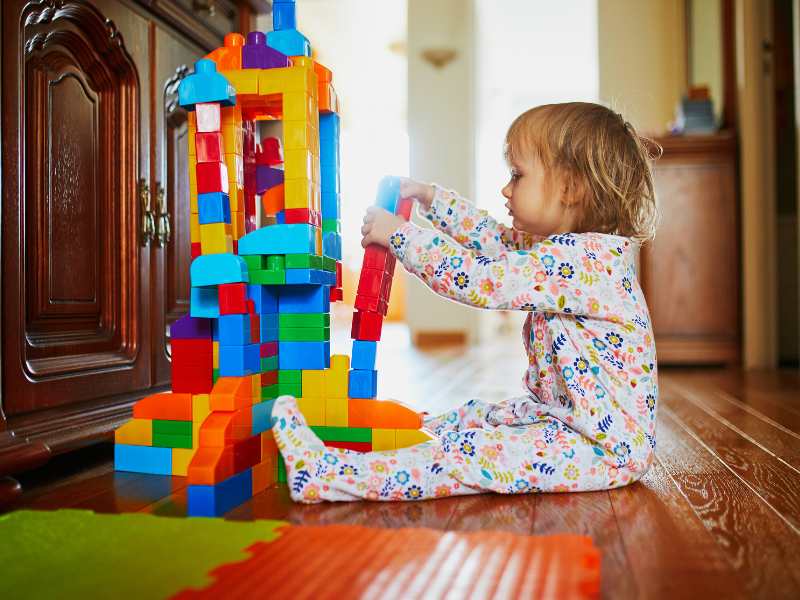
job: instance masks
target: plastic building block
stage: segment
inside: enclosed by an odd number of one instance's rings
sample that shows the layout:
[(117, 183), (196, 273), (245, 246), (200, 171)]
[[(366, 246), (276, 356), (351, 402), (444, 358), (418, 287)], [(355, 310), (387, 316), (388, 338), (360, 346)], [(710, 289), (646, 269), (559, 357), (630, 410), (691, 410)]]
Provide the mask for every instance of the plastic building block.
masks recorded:
[(393, 264), (396, 260), (394, 256), (386, 248), (376, 245), (370, 245), (365, 250), (362, 264), (362, 268), (375, 269), (388, 272), (393, 272)]
[(256, 179), (255, 190), (257, 194), (262, 194), (271, 189), (284, 183), (284, 171), (270, 166), (262, 165), (258, 165), (256, 168)]
[(119, 444), (148, 446), (152, 446), (152, 435), (153, 431), (151, 419), (133, 418), (119, 428), (115, 432), (115, 444)]
[(259, 371), (260, 368), (259, 345), (255, 343), (244, 345), (220, 345), (219, 362), (219, 372), (221, 377), (230, 376), (240, 376), (251, 375)]
[(315, 370), (307, 369), (302, 371), (302, 384), (303, 396), (308, 399), (315, 398), (324, 398), (325, 394), (324, 385), (324, 371), (320, 370)]
[(266, 45), (266, 35), (258, 31), (248, 32), (247, 41), (242, 50), (242, 68), (247, 69), (260, 69), (283, 68), (289, 66), (289, 60), (286, 55)]
[(249, 344), (256, 340), (251, 340), (251, 330), (250, 315), (246, 314), (233, 314), (229, 315), (221, 315), (219, 319), (219, 338), (220, 344), (224, 346), (233, 345), (244, 345)]
[(386, 429), (374, 428), (372, 431), (372, 447), (373, 451), (392, 450), (396, 448), (396, 429)]
[(212, 412), (205, 420), (200, 428), (199, 443), (200, 448), (225, 447), (236, 441), (248, 438), (252, 435), (252, 406), (246, 406), (234, 411), (220, 411)]
[(396, 448), (403, 448), (427, 442), (436, 438), (434, 436), (422, 430), (414, 428), (407, 429), (396, 429)]
[(353, 340), (351, 364), (353, 369), (360, 370), (374, 370), (375, 368), (377, 349), (377, 342), (364, 340)]
[(274, 400), (271, 399), (252, 405), (252, 434), (254, 435), (259, 434), (271, 428), (271, 416)]
[[(203, 318), (210, 319), (219, 317), (218, 294), (216, 288), (212, 287), (196, 287), (192, 286), (190, 294), (190, 316), (194, 318)], [(197, 260), (204, 257), (198, 257)]]
[(219, 285), (218, 289), (219, 297), (219, 307), (221, 315), (239, 314), (243, 314), (247, 312), (247, 284), (240, 282)]
[(159, 448), (155, 447), (120, 444), (116, 444), (114, 451), (114, 462), (115, 470), (160, 475), (172, 475), (172, 452), (170, 448)]
[(252, 495), (252, 472), (248, 469), (229, 478), (221, 483), (212, 486), (192, 485), (187, 487), (188, 516), (197, 516), (214, 517), (223, 515), (233, 508), (241, 504)]
[(373, 312), (356, 311), (353, 316), (353, 320), (351, 330), (351, 337), (355, 339), (375, 341), (380, 341), (381, 330), (383, 319), (381, 314)]
[(229, 33), (224, 37), (223, 46), (210, 53), (207, 57), (215, 62), (219, 71), (228, 71), (242, 68), (242, 48), (244, 44), (244, 37), (238, 33)]
[(383, 281), (385, 273), (383, 270), (380, 270), (362, 267), (357, 290), (357, 294), (373, 297), (381, 297), (380, 293), (383, 285)]
[(267, 44), (271, 47), (288, 56), (311, 56), (311, 47), (308, 39), (295, 29), (287, 29), (286, 30), (272, 31), (267, 33)]
[(422, 416), (414, 411), (395, 402), (390, 402), (371, 399), (359, 399), (351, 398), (349, 404), (349, 427), (412, 429), (419, 429), (422, 425)]
[(201, 250), (203, 254), (228, 254), (233, 252), (231, 233), (231, 225), (224, 223), (209, 223), (200, 225), (200, 234)]
[(195, 318), (189, 315), (184, 315), (170, 325), (170, 337), (172, 340), (181, 339), (186, 339), (211, 338), (211, 322), (209, 319)]
[(203, 59), (196, 62), (194, 73), (184, 78), (179, 85), (179, 104), (187, 110), (193, 110), (195, 104), (202, 103), (219, 102), (223, 105), (233, 105), (236, 101), (236, 91), (228, 82), (226, 78), (217, 72), (217, 65), (211, 60)]
[(248, 285), (248, 295), (249, 299), (253, 300), (255, 307), (255, 312), (258, 314), (278, 313), (278, 291), (259, 285)]
[(383, 208), (392, 213), (396, 212), (397, 206), (400, 196), (400, 179), (397, 177), (385, 177), (380, 181), (375, 204)]
[(351, 370), (349, 373), (349, 381), (348, 394), (350, 398), (375, 398), (377, 393), (377, 372), (373, 370)]
[(226, 447), (201, 447), (197, 449), (189, 464), (187, 471), (187, 484), (192, 485), (213, 485), (226, 479), (233, 475), (233, 445)]
[(261, 440), (259, 435), (254, 435), (233, 444), (234, 473), (239, 473), (246, 469), (250, 469), (261, 461)]
[(223, 192), (227, 194), (229, 191), (229, 184), (228, 169), (224, 161), (215, 161), (202, 163), (198, 162), (196, 166), (197, 188), (198, 194), (214, 192)]
[(367, 442), (371, 444), (372, 438), (372, 430), (368, 428), (344, 427), (326, 426), (312, 426), (312, 431), (323, 441), (327, 441)]
[(199, 287), (233, 283), (248, 282), (248, 270), (245, 261), (239, 256), (231, 254), (202, 255), (191, 262), (190, 278), (192, 287)]
[(239, 254), (243, 255), (250, 254), (276, 254), (315, 253), (315, 227), (305, 224), (285, 224), (268, 226), (249, 233), (239, 240)]
[(317, 425), (324, 426), (326, 422), (325, 413), (326, 404), (322, 398), (297, 398), (297, 403), (298, 407), (305, 417), (308, 424), (312, 426)]
[(182, 420), (186, 421), (192, 419), (192, 394), (188, 393), (178, 393), (166, 392), (148, 396), (136, 402), (133, 408), (133, 418), (145, 419)]
[(326, 413), (326, 426), (344, 427), (348, 427), (348, 398), (340, 398), (326, 397), (325, 399)]
[(200, 224), (217, 223), (231, 223), (231, 216), (229, 195), (221, 192), (198, 194), (198, 211)]
[(219, 162), (224, 160), (225, 153), (222, 133), (218, 132), (197, 132), (195, 138), (196, 159), (198, 163)]
[(325, 369), (329, 367), (330, 361), (330, 342), (279, 342), (279, 351), (278, 353), (280, 369)]
[(296, 29), (295, 6), (293, 2), (275, 2), (273, 5), (273, 29), (277, 31), (279, 30)]
[(195, 450), (191, 448), (172, 448), (172, 476), (187, 476), (188, 472), (188, 468), (191, 460), (194, 455)]
[(218, 132), (221, 131), (221, 106), (217, 103), (199, 103), (195, 105), (195, 113), (196, 133)]
[(152, 420), (153, 432), (153, 446), (166, 447), (192, 448), (192, 421)]
[(396, 210), (396, 214), (403, 217), (406, 221), (410, 220), (414, 204), (414, 198), (401, 198), (398, 203)]
[(363, 453), (370, 452), (373, 450), (371, 442), (357, 442), (335, 441), (331, 441), (324, 444), (329, 447), (345, 449)]
[(294, 286), (280, 289), (278, 295), (278, 305), (280, 313), (327, 313), (330, 311), (329, 288), (322, 286)]
[(214, 384), (209, 396), (209, 406), (212, 411), (234, 411), (253, 404), (252, 395), (252, 386), (247, 377), (228, 377), (220, 376)]

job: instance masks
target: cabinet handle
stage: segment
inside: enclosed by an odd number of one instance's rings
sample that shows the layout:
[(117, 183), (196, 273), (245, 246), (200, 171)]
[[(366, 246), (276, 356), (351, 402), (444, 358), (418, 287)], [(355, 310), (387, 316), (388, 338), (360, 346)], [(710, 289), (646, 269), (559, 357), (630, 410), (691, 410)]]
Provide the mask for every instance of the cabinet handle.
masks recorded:
[(138, 193), (141, 205), (142, 214), (141, 235), (141, 246), (146, 247), (153, 241), (155, 232), (155, 222), (153, 213), (151, 209), (150, 194), (150, 190), (144, 178), (139, 180), (138, 188)]
[(165, 200), (165, 191), (162, 185), (158, 183), (156, 190), (156, 203), (159, 214), (155, 224), (156, 226), (156, 238), (158, 247), (163, 247), (167, 245), (171, 238), (171, 220), (170, 215), (167, 211)]
[(216, 0), (193, 0), (192, 5), (194, 10), (200, 13), (205, 13), (206, 16), (211, 17), (215, 16), (216, 10), (216, 5), (215, 7)]

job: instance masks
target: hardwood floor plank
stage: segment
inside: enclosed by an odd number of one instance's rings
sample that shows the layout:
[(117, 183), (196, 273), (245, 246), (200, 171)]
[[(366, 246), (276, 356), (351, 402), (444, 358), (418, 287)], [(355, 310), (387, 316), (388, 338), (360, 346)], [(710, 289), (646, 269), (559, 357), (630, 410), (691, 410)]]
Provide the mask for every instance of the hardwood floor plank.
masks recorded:
[(770, 598), (797, 597), (800, 592), (800, 555), (797, 551), (800, 539), (788, 524), (777, 516), (745, 483), (716, 457), (686, 428), (666, 410), (662, 410), (659, 422), (657, 456), (712, 537), (742, 583), (744, 590), (753, 598)]
[(573, 534), (590, 536), (601, 553), (601, 593), (604, 598), (624, 599), (642, 597), (632, 576), (626, 547), (618, 525), (618, 521), (608, 491), (599, 492), (541, 494), (537, 496), (533, 525), (530, 531), (531, 535)]
[(533, 527), (536, 508), (539, 499), (537, 495), (509, 495), (483, 494), (474, 496), (466, 496), (459, 499), (455, 504), (455, 509), (450, 520), (447, 524), (447, 529), (453, 531), (474, 531), (489, 530), (510, 532), (528, 536)]

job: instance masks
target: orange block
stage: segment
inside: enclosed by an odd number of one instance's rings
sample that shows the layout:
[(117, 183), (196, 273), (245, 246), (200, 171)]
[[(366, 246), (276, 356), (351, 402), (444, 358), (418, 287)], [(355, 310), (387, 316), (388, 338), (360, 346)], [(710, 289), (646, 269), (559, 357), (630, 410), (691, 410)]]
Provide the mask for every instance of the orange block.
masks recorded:
[(214, 385), (210, 395), (210, 407), (211, 411), (233, 411), (247, 406), (252, 405), (252, 384), (249, 377), (219, 377)]
[(257, 494), (277, 483), (277, 462), (276, 457), (270, 457), (256, 465), (252, 469), (252, 495)]
[(242, 68), (242, 48), (245, 43), (245, 39), (241, 34), (235, 33), (230, 33), (225, 36), (223, 41), (224, 45), (218, 48), (206, 56), (205, 58), (212, 60), (217, 64), (217, 71), (240, 69)]
[(360, 427), (369, 428), (394, 429), (417, 429), (422, 426), (422, 416), (418, 413), (395, 402), (367, 399), (349, 398), (348, 426), (354, 428)]
[(209, 447), (223, 447), (235, 441), (244, 439), (252, 435), (252, 406), (246, 406), (235, 411), (225, 412), (214, 412), (207, 417), (200, 428), (200, 437), (199, 444), (200, 448)]
[(187, 476), (187, 484), (192, 485), (213, 485), (222, 481), (233, 475), (233, 446), (222, 448), (199, 448), (195, 453), (188, 467)]
[(148, 396), (142, 399), (135, 404), (133, 410), (133, 418), (168, 420), (175, 420), (192, 421), (192, 393), (178, 393), (166, 392)]
[(262, 195), (262, 205), (265, 214), (275, 214), (284, 209), (284, 184), (282, 183), (269, 189)]

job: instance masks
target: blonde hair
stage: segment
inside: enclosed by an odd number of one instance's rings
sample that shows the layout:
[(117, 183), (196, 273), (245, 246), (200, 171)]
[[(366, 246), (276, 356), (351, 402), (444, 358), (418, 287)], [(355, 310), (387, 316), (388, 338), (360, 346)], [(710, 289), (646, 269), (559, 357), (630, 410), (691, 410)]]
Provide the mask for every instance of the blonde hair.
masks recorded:
[(596, 232), (626, 236), (640, 243), (654, 239), (658, 216), (651, 167), (652, 162), (660, 156), (661, 148), (654, 142), (637, 134), (632, 125), (619, 114), (601, 105), (581, 102), (537, 106), (514, 119), (506, 135), (505, 150), (507, 160), (521, 161), (536, 155), (548, 172), (559, 175), (578, 204), (577, 232)]

